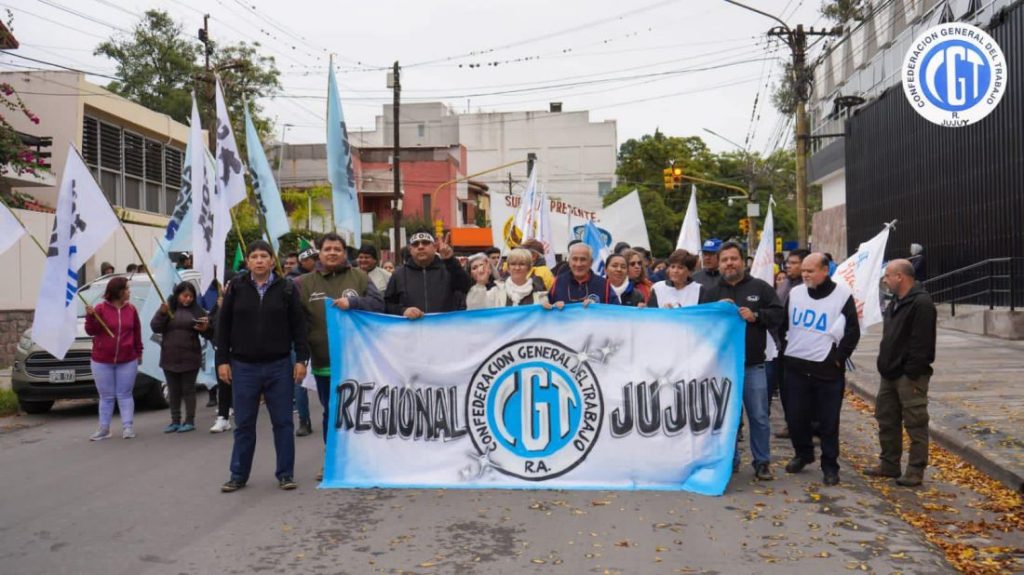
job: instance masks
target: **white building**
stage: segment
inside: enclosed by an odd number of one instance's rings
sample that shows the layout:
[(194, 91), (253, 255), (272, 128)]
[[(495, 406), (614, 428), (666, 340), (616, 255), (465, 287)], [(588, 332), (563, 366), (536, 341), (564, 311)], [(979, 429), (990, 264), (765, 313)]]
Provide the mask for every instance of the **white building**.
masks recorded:
[[(538, 156), (539, 181), (552, 199), (559, 199), (588, 210), (596, 210), (602, 208), (602, 197), (614, 187), (617, 151), (617, 128), (614, 120), (591, 122), (587, 111), (562, 112), (560, 103), (553, 103), (548, 111), (474, 113), (458, 114), (442, 102), (405, 104), (401, 105), (400, 140), (402, 147), (438, 147), (462, 144), (467, 148), (467, 171), (472, 174), (509, 163), (524, 160), (531, 151)], [(376, 117), (375, 130), (367, 132), (351, 132), (349, 136), (352, 146), (381, 147), (393, 145), (393, 114), (391, 105), (384, 105), (383, 114)], [(522, 163), (499, 171), (472, 178), (488, 185), (492, 191), (508, 191), (511, 172), (514, 190), (521, 190), (526, 178), (526, 164)]]

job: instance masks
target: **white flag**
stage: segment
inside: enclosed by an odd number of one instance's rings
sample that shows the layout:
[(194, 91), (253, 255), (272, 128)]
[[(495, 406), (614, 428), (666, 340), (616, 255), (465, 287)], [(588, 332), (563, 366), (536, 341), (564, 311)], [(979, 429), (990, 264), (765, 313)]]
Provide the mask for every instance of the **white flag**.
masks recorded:
[(209, 185), (208, 170), (203, 153), (197, 153), (205, 148), (196, 100), (194, 93), (188, 146), (192, 152), (189, 158), (190, 172), (190, 181), (193, 185), (192, 196), (192, 207), (193, 225), (192, 234), (193, 268), (200, 273), (200, 284), (206, 289), (223, 271), (225, 258), (223, 238), (218, 242), (218, 225), (224, 225), (216, 220), (221, 219), (222, 212), (216, 204), (215, 189)]
[(696, 189), (694, 185), (691, 185), (691, 195), (676, 245), (676, 249), (684, 249), (691, 253), (696, 255), (700, 253), (701, 249), (700, 222), (697, 208)]
[(550, 222), (550, 217), (549, 200), (545, 190), (539, 194), (539, 222), (537, 238), (544, 246), (544, 255), (546, 264), (549, 269), (554, 269), (557, 263), (554, 252), (553, 243), (552, 230)]
[(33, 340), (55, 357), (62, 359), (76, 337), (76, 307), (74, 303), (78, 288), (78, 271), (107, 240), (119, 224), (116, 216), (75, 148), (69, 145), (58, 198), (54, 227), (50, 237), (48, 251), (33, 324)]
[[(217, 115), (216, 138), (216, 163), (217, 185), (216, 191), (226, 202), (223, 209), (226, 210), (246, 199), (246, 190), (244, 180), (244, 168), (232, 129), (218, 78), (216, 82), (216, 111)], [(230, 227), (230, 217), (228, 219), (225, 230), (225, 240)]]
[(865, 331), (868, 327), (882, 321), (879, 292), (883, 271), (884, 255), (891, 226), (886, 225), (884, 230), (867, 242), (860, 244), (856, 253), (837, 266), (832, 278), (836, 283), (845, 285), (852, 291), (857, 309), (861, 330)]
[(18, 221), (5, 204), (0, 204), (0, 255), (15, 245), (26, 232), (22, 225)]
[(515, 215), (514, 222), (514, 227), (519, 229), (522, 235), (521, 243), (536, 237), (536, 227), (538, 223), (538, 215), (537, 204), (538, 196), (536, 188), (537, 186), (537, 168), (534, 168), (530, 175), (526, 188), (520, 196), (520, 203)]
[[(750, 271), (751, 276), (762, 280), (774, 287), (774, 249), (775, 245), (772, 206), (769, 205), (762, 232)], [(766, 360), (770, 361), (776, 358), (778, 354), (778, 350), (772, 337), (768, 337), (766, 347)]]

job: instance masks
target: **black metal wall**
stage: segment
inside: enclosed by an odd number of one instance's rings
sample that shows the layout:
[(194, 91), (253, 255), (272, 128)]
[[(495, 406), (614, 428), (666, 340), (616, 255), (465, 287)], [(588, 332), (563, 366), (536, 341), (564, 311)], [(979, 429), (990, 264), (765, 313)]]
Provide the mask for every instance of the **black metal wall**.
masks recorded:
[(877, 100), (857, 112), (848, 122), (846, 144), (846, 192), (849, 248), (852, 253), (858, 244), (881, 231), (883, 222), (899, 219), (888, 245), (888, 257), (907, 257), (912, 241), (925, 246), (929, 278), (991, 257), (1024, 256), (1024, 8), (1019, 4), (987, 29), (1003, 49), (1008, 67), (1006, 92), (999, 106), (983, 121), (965, 128), (945, 128), (933, 124), (917, 114), (906, 100), (900, 85), (893, 86)]

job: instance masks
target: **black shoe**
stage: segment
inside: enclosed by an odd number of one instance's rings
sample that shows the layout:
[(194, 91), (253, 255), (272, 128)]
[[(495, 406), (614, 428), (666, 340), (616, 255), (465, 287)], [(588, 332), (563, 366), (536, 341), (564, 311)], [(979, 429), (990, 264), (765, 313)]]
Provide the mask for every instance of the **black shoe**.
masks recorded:
[(770, 481), (775, 479), (775, 478), (771, 471), (768, 463), (760, 463), (755, 465), (755, 476), (758, 480), (763, 481)]
[(805, 460), (799, 456), (795, 456), (785, 465), (785, 471), (790, 474), (797, 473), (803, 470), (804, 467), (811, 462)]
[(825, 486), (834, 486), (838, 485), (840, 481), (839, 477), (838, 472), (832, 471), (825, 471), (823, 477), (823, 482)]
[(301, 421), (299, 425), (296, 430), (295, 435), (298, 437), (302, 437), (310, 435), (312, 432), (311, 422), (308, 420), (304, 420), (306, 421)]
[(225, 493), (229, 493), (234, 492), (245, 487), (247, 482), (239, 480), (232, 479), (224, 483), (221, 487), (221, 492)]
[(923, 481), (923, 475), (908, 472), (903, 474), (896, 478), (895, 483), (898, 485), (906, 487), (916, 487), (922, 485)]
[(896, 478), (900, 477), (901, 473), (899, 470), (888, 470), (881, 466), (873, 466), (863, 470), (863, 474), (869, 477)]
[(218, 406), (217, 405), (217, 401), (215, 397), (211, 396), (208, 401), (206, 405), (207, 408), (214, 407)]
[(293, 490), (297, 488), (297, 483), (289, 476), (284, 476), (279, 479), (279, 488), (283, 490)]

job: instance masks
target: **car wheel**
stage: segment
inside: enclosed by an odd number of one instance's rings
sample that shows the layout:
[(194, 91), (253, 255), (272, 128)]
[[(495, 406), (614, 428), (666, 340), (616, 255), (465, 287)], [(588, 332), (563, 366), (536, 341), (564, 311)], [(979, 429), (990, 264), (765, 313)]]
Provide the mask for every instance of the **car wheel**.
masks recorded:
[(19, 405), (22, 411), (29, 414), (42, 414), (48, 412), (54, 404), (54, 401), (28, 401), (19, 399)]
[(154, 379), (151, 383), (149, 390), (145, 396), (144, 403), (149, 407), (155, 409), (161, 409), (166, 408), (169, 406), (166, 395), (166, 386), (164, 383)]

